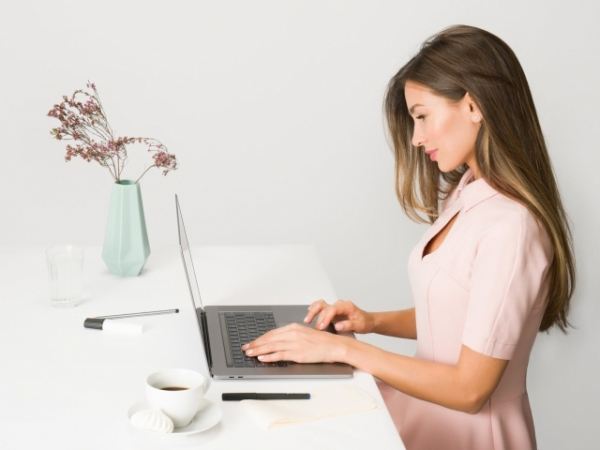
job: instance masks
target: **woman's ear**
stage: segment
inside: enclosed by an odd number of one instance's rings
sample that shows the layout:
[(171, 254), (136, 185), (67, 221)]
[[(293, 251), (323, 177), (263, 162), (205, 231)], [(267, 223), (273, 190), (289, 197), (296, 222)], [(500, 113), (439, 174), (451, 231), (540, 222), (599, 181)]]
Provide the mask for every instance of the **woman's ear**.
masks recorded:
[(468, 92), (467, 92), (463, 99), (465, 103), (466, 108), (468, 108), (468, 112), (471, 117), (471, 121), (475, 123), (480, 123), (483, 119), (482, 115), (479, 109)]

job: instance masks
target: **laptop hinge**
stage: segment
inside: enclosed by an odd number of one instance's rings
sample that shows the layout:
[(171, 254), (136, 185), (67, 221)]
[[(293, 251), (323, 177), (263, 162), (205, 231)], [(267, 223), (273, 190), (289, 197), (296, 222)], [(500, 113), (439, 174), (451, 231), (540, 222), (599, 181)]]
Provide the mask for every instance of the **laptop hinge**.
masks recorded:
[(205, 349), (205, 354), (207, 359), (208, 367), (209, 371), (212, 377), (212, 365), (213, 367), (209, 338), (207, 321), (206, 317), (206, 313), (200, 310), (199, 314), (201, 321), (202, 338)]

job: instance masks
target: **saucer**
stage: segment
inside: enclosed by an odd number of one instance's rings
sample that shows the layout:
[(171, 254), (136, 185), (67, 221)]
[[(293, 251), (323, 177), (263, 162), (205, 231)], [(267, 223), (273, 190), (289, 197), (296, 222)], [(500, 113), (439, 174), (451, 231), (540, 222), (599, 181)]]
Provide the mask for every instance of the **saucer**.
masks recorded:
[[(199, 411), (193, 418), (191, 423), (185, 427), (175, 428), (172, 433), (161, 433), (135, 428), (146, 433), (164, 436), (185, 436), (205, 431), (219, 423), (222, 417), (222, 410), (218, 405), (207, 399), (203, 398)], [(147, 401), (146, 400), (142, 400), (131, 406), (127, 413), (129, 421), (136, 412), (147, 409), (151, 409)]]

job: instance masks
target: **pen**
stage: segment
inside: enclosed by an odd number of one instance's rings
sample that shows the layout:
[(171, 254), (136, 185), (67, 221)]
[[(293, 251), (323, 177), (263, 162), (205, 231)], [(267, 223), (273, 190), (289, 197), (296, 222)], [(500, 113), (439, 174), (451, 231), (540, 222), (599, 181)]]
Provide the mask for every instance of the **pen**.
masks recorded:
[(258, 400), (306, 400), (310, 399), (310, 393), (222, 393), (222, 401), (238, 401), (247, 399)]
[(144, 316), (153, 315), (167, 314), (174, 313), (178, 313), (180, 309), (171, 309), (169, 310), (164, 310), (145, 312), (133, 313), (116, 315), (95, 317), (94, 319), (116, 319), (130, 317)]

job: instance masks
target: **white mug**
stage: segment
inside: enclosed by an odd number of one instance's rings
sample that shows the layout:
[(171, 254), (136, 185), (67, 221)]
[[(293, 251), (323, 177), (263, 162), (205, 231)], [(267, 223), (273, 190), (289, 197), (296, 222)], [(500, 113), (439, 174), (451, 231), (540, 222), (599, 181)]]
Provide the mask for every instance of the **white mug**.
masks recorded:
[(172, 419), (175, 428), (183, 427), (188, 425), (199, 410), (202, 399), (210, 384), (210, 380), (206, 377), (199, 373), (191, 370), (183, 369), (169, 369), (153, 373), (147, 377), (145, 387), (147, 400), (151, 408), (160, 410), (170, 418)]

